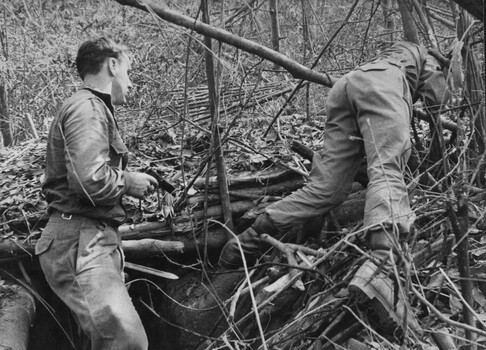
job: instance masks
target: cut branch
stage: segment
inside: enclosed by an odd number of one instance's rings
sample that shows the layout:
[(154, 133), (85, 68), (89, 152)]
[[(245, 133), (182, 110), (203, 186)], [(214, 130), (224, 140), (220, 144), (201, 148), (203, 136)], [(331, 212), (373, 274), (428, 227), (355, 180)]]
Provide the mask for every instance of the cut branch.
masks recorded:
[(240, 49), (247, 52), (258, 56), (282, 67), (288, 71), (294, 78), (306, 80), (329, 87), (337, 80), (331, 76), (314, 71), (282, 54), (248, 39), (242, 38), (222, 29), (213, 27), (202, 22), (169, 9), (165, 6), (148, 1), (126, 0), (115, 0), (122, 5), (131, 6), (146, 11), (152, 10), (158, 16), (162, 19), (172, 23), (194, 31)]

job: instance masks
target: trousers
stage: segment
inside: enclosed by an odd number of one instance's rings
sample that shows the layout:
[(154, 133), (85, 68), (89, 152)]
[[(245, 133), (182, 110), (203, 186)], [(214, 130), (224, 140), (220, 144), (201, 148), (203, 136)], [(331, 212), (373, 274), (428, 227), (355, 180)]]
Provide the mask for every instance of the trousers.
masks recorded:
[(121, 249), (121, 242), (116, 228), (101, 220), (77, 216), (65, 216), (55, 211), (51, 216), (36, 246), (36, 253), (47, 281), (54, 292), (70, 309), (89, 340), (93, 350), (109, 349), (126, 350), (148, 349), (148, 340), (140, 318), (134, 307), (125, 285), (123, 275), (123, 253)]
[(315, 154), (308, 182), (305, 186), (265, 209), (278, 230), (285, 230), (295, 225), (304, 223), (311, 218), (325, 213), (340, 205), (349, 195), (354, 178), (364, 157), (366, 157), (369, 182), (367, 189), (363, 224), (366, 229), (383, 225), (397, 227), (399, 232), (408, 232), (415, 216), (411, 210), (403, 173), (411, 152), (410, 131), (410, 124), (412, 109), (412, 101), (406, 77), (399, 65), (384, 61), (378, 61), (356, 68), (337, 81), (330, 91), (326, 104), (328, 118), (325, 123), (323, 148)]

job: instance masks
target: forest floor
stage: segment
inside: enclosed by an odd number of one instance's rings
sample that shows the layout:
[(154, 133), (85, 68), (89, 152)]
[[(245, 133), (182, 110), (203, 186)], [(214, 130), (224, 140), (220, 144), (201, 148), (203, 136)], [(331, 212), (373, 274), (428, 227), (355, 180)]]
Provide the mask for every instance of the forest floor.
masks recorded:
[[(179, 280), (164, 279), (149, 273), (128, 270), (130, 290), (143, 319), (154, 349), (342, 349), (441, 349), (466, 348), (470, 343), (465, 329), (476, 331), (478, 347), (486, 346), (486, 312), (486, 244), (483, 236), (485, 191), (477, 188), (470, 192), (466, 227), (470, 270), (473, 324), (467, 327), (463, 314), (463, 272), (458, 264), (458, 241), (451, 220), (448, 202), (457, 207), (457, 198), (437, 186), (423, 185), (417, 176), (408, 179), (412, 206), (417, 218), (414, 233), (404, 241), (397, 269), (397, 283), (406, 297), (408, 308), (421, 327), (400, 332), (380, 323), (373, 311), (349, 298), (347, 287), (354, 273), (368, 254), (362, 230), (363, 187), (356, 183), (356, 191), (342, 207), (321, 219), (290, 231), (284, 237), (284, 249), (277, 244), (265, 254), (256, 266), (244, 271), (228, 272), (219, 270), (215, 263), (227, 234), (221, 228), (221, 210), (210, 211), (220, 205), (214, 167), (202, 173), (189, 191), (187, 205), (174, 212), (174, 206), (189, 180), (197, 175), (210, 144), (206, 133), (193, 135), (186, 144), (176, 144), (174, 135), (167, 133), (153, 133), (149, 125), (146, 135), (131, 144), (131, 169), (154, 168), (178, 189), (174, 197), (160, 193), (141, 203), (127, 197), (125, 201), (130, 213), (130, 220), (124, 227), (133, 227), (151, 222), (160, 223), (159, 228), (133, 233), (130, 239), (195, 240), (200, 249), (155, 257), (148, 255), (129, 258), (135, 263), (178, 274)], [(269, 138), (260, 137), (264, 128), (243, 122), (237, 125), (238, 134), (243, 135), (239, 142), (230, 143), (225, 152), (236, 234), (248, 226), (266, 205), (283, 197), (303, 184), (311, 162), (290, 151), (291, 141), (299, 141), (315, 151), (321, 141), (324, 118), (307, 121), (300, 114), (282, 117)], [(43, 177), (45, 137), (2, 151), (0, 158), (0, 208), (2, 216), (1, 244), (8, 241), (25, 250), (0, 258), (0, 269), (11, 274), (57, 310), (59, 319), (69, 319), (59, 302), (46, 291), (45, 282), (27, 283), (42, 278), (31, 248), (41, 233), (45, 220), (46, 204), (40, 189)], [(75, 332), (54, 324), (50, 329), (44, 324), (50, 316), (38, 300), (37, 315), (31, 337), (31, 349), (41, 349), (54, 340), (63, 345), (64, 331), (75, 339)], [(8, 287), (3, 287), (0, 294), (8, 297)], [(45, 331), (57, 335), (46, 339)], [(2, 274), (2, 281), (10, 280), (6, 274)], [(247, 288), (249, 280), (253, 289)]]

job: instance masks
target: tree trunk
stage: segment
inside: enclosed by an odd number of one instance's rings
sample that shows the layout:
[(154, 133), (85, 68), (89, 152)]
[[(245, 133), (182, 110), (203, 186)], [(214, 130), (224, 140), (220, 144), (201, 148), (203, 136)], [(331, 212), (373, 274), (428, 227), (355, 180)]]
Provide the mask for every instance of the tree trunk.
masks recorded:
[(390, 42), (393, 42), (394, 40), (395, 22), (393, 16), (393, 1), (391, 0), (383, 0), (381, 3), (383, 11), (386, 32), (388, 32), (388, 38)]
[[(301, 3), (302, 14), (303, 42), (303, 46), (302, 50), (303, 52), (303, 64), (306, 65), (307, 63), (307, 53), (309, 50), (312, 54), (312, 47), (309, 29), (307, 13), (306, 8), (306, 0), (302, 0)], [(310, 110), (310, 86), (307, 84), (305, 94), (305, 106), (306, 120), (311, 123)]]
[(402, 24), (404, 32), (404, 38), (405, 40), (416, 44), (420, 44), (419, 38), (416, 25), (414, 20), (412, 16), (412, 5), (410, 0), (397, 0), (400, 12), (402, 19)]
[(478, 104), (483, 100), (484, 102), (484, 93), (485, 89), (484, 82), (484, 77), (481, 79), (481, 73), (476, 55), (474, 51), (470, 47), (471, 38), (469, 34), (465, 32), (473, 21), (472, 17), (464, 11), (461, 11), (458, 26), (458, 37), (460, 38), (464, 37), (463, 55), (462, 58), (465, 66), (464, 70), (466, 73), (464, 91), (471, 105), (471, 115), (473, 116), (475, 131), (474, 138), (476, 145), (478, 154), (483, 154), (486, 150), (486, 120), (484, 104)]
[(427, 35), (426, 37), (432, 46), (432, 47), (437, 49), (438, 48), (438, 44), (433, 27), (432, 27), (428, 17), (426, 15), (422, 9), (422, 5), (419, 4), (417, 0), (410, 0), (418, 15)]
[[(280, 44), (279, 46), (280, 38), (280, 31), (278, 11), (278, 0), (270, 0), (269, 3), (269, 10), (271, 22), (271, 37), (272, 47), (276, 52), (280, 52)], [(279, 65), (276, 63), (274, 63), (274, 69), (278, 69)]]
[(8, 101), (7, 90), (4, 82), (0, 82), (0, 129), (1, 135), (3, 139), (3, 146), (9, 146), (13, 144), (13, 138), (11, 124), (8, 107)]
[[(212, 151), (214, 151), (218, 177), (219, 190), (224, 217), (224, 224), (232, 231), (234, 231), (234, 227), (232, 218), (230, 197), (229, 197), (225, 163), (224, 161), (220, 135), (219, 126), (219, 94), (218, 79), (214, 66), (211, 37), (205, 35), (204, 40), (206, 47), (205, 53), (206, 67), (206, 73), (208, 81), (209, 98), (210, 110), (212, 118)], [(202, 13), (203, 21), (208, 25), (210, 25), (210, 21), (208, 0), (203, 0)], [(232, 234), (228, 233), (228, 238), (230, 238)]]

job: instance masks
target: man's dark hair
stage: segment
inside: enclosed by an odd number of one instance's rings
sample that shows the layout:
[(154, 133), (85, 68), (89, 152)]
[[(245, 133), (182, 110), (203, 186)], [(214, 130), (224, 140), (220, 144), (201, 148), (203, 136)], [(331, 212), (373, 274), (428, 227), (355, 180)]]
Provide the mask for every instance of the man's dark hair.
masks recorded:
[(76, 65), (78, 73), (83, 80), (87, 74), (97, 74), (101, 69), (102, 65), (106, 58), (110, 57), (119, 58), (123, 53), (127, 53), (127, 48), (123, 45), (118, 43), (108, 38), (102, 37), (98, 39), (86, 41), (79, 47), (76, 59)]

